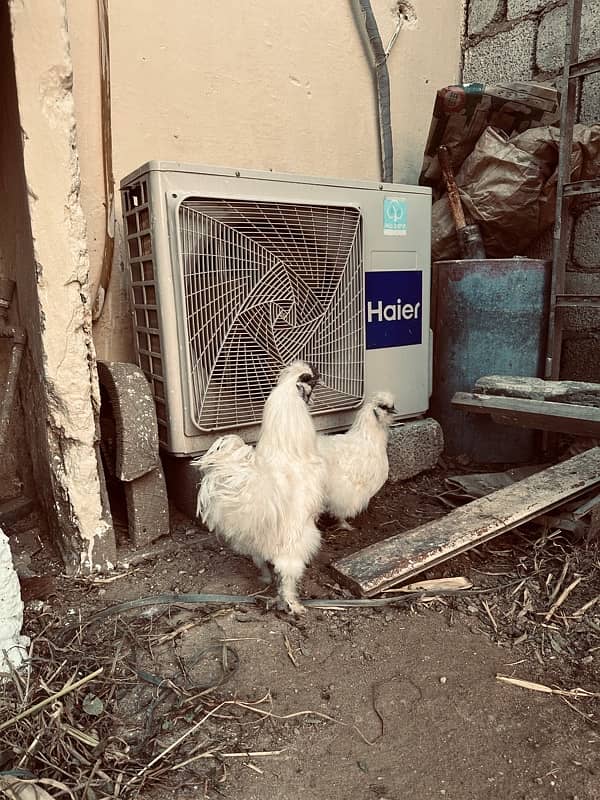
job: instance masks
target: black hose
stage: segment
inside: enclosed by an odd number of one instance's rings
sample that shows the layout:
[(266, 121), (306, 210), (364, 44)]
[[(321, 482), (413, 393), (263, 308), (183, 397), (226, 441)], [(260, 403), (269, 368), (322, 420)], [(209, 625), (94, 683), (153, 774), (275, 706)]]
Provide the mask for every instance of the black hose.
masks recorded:
[(390, 84), (387, 60), (382, 41), (371, 5), (370, 0), (359, 0), (360, 7), (364, 18), (365, 27), (374, 59), (375, 75), (378, 104), (378, 116), (380, 139), (381, 176), (382, 182), (393, 182), (393, 149), (390, 102)]

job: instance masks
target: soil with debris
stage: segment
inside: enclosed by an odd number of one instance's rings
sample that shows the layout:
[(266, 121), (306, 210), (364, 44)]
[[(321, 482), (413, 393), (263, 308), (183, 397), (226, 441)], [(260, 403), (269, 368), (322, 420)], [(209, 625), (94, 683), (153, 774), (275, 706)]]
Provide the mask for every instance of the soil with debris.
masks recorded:
[[(459, 800), (569, 798), (573, 800), (600, 799), (600, 653), (600, 602), (600, 555), (598, 541), (572, 541), (567, 534), (533, 525), (503, 536), (418, 577), (466, 576), (473, 589), (432, 598), (406, 596), (396, 607), (311, 611), (299, 621), (257, 605), (222, 606), (149, 604), (90, 623), (95, 612), (116, 603), (171, 592), (245, 595), (261, 591), (253, 565), (229, 552), (214, 537), (173, 510), (172, 536), (156, 543), (146, 557), (122, 548), (119, 571), (113, 577), (66, 578), (47, 541), (25, 559), (26, 632), (34, 641), (31, 673), (6, 682), (0, 695), (0, 770), (20, 769), (63, 783), (76, 798), (235, 798), (239, 800), (391, 800), (443, 798)], [(452, 465), (403, 484), (385, 486), (351, 532), (324, 531), (322, 548), (303, 581), (303, 596), (338, 598), (349, 596), (329, 570), (333, 560), (374, 542), (447, 513), (447, 475), (473, 471)], [(1, 723), (103, 666), (103, 674), (2, 731)], [(497, 680), (499, 674), (566, 691), (553, 695)], [(570, 592), (549, 617), (552, 606), (570, 586)], [(51, 796), (60, 796), (55, 787), (44, 786)]]

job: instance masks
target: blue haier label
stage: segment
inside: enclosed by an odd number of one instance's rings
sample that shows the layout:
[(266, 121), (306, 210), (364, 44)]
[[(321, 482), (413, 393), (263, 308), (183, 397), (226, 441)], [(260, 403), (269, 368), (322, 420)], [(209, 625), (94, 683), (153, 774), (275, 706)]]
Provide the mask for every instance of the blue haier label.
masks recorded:
[(385, 271), (365, 272), (366, 319), (366, 350), (421, 344), (422, 338), (422, 271)]

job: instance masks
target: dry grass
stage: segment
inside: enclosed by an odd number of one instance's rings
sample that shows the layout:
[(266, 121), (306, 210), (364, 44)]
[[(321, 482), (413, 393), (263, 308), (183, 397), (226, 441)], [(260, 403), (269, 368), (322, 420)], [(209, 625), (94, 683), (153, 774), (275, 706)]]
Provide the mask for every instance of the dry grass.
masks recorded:
[[(187, 660), (178, 651), (176, 638), (189, 626), (172, 622), (169, 608), (160, 615), (118, 619), (88, 627), (78, 626), (66, 628), (60, 619), (44, 614), (26, 622), (33, 642), (28, 667), (7, 677), (0, 686), (0, 771), (18, 770), (17, 775), (38, 781), (58, 780), (61, 787), (56, 796), (64, 795), (66, 787), (78, 800), (143, 797), (150, 787), (174, 790), (178, 784), (195, 782), (207, 790), (222, 777), (228, 758), (263, 758), (276, 753), (252, 747), (267, 717), (271, 725), (278, 724), (270, 708), (270, 697), (241, 701), (227, 693), (226, 685), (236, 671), (239, 656), (230, 643), (210, 639)], [(202, 612), (190, 611), (194, 624), (201, 625), (222, 612)]]

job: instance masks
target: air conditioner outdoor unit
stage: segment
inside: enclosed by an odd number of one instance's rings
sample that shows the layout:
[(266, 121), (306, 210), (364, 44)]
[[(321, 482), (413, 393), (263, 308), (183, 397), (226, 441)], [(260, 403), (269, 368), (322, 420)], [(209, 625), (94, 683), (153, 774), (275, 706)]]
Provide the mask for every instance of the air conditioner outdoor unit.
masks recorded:
[(138, 364), (150, 382), (156, 402), (160, 443), (172, 455), (189, 456), (204, 452), (217, 436), (234, 431), (250, 442), (256, 441), (263, 405), (283, 365), (298, 357), (315, 364), (323, 377), (312, 409), (318, 430), (339, 430), (349, 426), (365, 396), (380, 389), (394, 392), (400, 413), (407, 418), (426, 412), (430, 393), (430, 188), (414, 186), (342, 181), (153, 161), (138, 168), (121, 182)]

